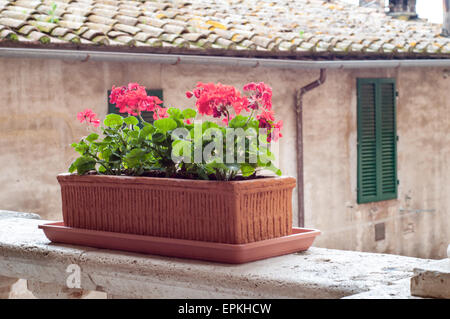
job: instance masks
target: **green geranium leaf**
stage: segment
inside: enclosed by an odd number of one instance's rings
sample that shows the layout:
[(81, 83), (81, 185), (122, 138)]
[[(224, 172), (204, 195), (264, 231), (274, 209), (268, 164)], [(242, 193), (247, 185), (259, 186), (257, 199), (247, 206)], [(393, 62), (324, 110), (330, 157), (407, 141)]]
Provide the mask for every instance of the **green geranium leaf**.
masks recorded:
[(92, 142), (98, 139), (99, 135), (96, 133), (92, 133), (86, 137), (86, 140), (90, 142)]
[(214, 162), (208, 163), (204, 166), (210, 169), (216, 170), (220, 169), (225, 170), (227, 169), (227, 166), (223, 163), (219, 163), (215, 161)]
[(145, 155), (145, 151), (139, 148), (135, 148), (125, 155), (124, 160), (126, 163), (128, 167), (137, 167), (144, 159)]
[(181, 110), (180, 110), (176, 108), (170, 107), (172, 108), (168, 108), (167, 112), (170, 116), (174, 118), (178, 118), (182, 117)]
[(265, 151), (259, 150), (258, 153), (260, 162), (270, 164), (270, 162), (275, 160), (275, 156), (273, 153), (266, 149), (267, 150), (263, 150)]
[(129, 131), (128, 133), (128, 137), (129, 136), (133, 138), (138, 138), (139, 135), (139, 131)]
[(103, 139), (103, 143), (106, 144), (110, 143), (112, 140), (113, 139), (109, 136), (108, 136)]
[[(189, 156), (192, 148), (192, 143), (188, 141), (179, 139), (172, 142), (172, 156)], [(186, 148), (187, 154), (185, 154), (183, 153)]]
[(95, 169), (96, 162), (93, 158), (86, 156), (81, 156), (74, 161), (69, 168), (69, 172), (72, 173), (76, 170), (79, 175), (82, 175), (86, 173), (91, 170)]
[(133, 116), (130, 116), (123, 119), (123, 121), (128, 125), (137, 125), (139, 122), (137, 118)]
[(156, 128), (165, 133), (174, 129), (177, 127), (177, 124), (173, 119), (169, 118), (163, 118), (165, 119), (160, 119), (153, 122), (155, 123), (153, 123)]
[(196, 170), (197, 175), (198, 173), (199, 178), (205, 180), (209, 180), (208, 172), (206, 167), (200, 166), (198, 166)]
[(83, 142), (81, 142), (74, 147), (76, 152), (77, 152), (82, 155), (83, 155), (89, 150), (89, 146)]
[(104, 151), (100, 152), (98, 156), (99, 156), (99, 158), (104, 160), (107, 161), (108, 161), (110, 156), (111, 156), (112, 152), (110, 149), (105, 149)]
[(271, 163), (265, 168), (275, 173), (276, 175), (281, 176), (282, 174), (281, 170), (276, 167), (273, 163)]
[(239, 165), (243, 176), (246, 177), (247, 177), (251, 175), (255, 172), (255, 168), (251, 165), (247, 163), (243, 163)]
[(207, 129), (212, 128), (219, 128), (221, 127), (217, 124), (213, 122), (207, 121), (206, 121), (202, 123), (202, 133), (204, 133)]
[(266, 134), (258, 134), (258, 140), (261, 146), (261, 144), (270, 144), (267, 141), (267, 139), (268, 135)]
[(120, 127), (123, 123), (124, 121), (122, 117), (120, 115), (116, 114), (108, 114), (105, 119), (104, 121), (104, 125), (112, 128), (116, 128)]
[(189, 108), (184, 110), (183, 109), (182, 115), (184, 119), (188, 119), (193, 118), (197, 115), (197, 112), (193, 109)]
[(256, 130), (257, 132), (259, 129), (259, 121), (255, 119), (251, 119), (248, 123), (247, 126), (252, 128)]
[(165, 139), (165, 135), (163, 133), (157, 132), (152, 135), (152, 141), (156, 143), (160, 143), (164, 141)]
[(238, 115), (230, 121), (229, 126), (229, 127), (234, 128), (243, 128), (245, 125), (248, 119), (249, 118), (241, 115)]
[(155, 132), (155, 128), (151, 125), (145, 125), (140, 131), (140, 136), (145, 139), (147, 137), (151, 134)]
[(68, 170), (70, 172), (68, 173), (73, 173), (76, 169), (75, 162), (76, 161), (72, 162)]

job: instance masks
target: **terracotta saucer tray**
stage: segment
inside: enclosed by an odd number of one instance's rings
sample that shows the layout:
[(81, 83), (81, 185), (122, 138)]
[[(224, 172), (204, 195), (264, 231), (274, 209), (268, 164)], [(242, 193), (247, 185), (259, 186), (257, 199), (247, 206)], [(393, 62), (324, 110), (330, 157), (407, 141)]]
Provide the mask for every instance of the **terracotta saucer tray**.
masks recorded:
[(65, 226), (63, 222), (52, 222), (39, 226), (51, 242), (58, 243), (78, 245), (106, 249), (119, 250), (156, 255), (202, 260), (226, 263), (239, 264), (307, 250), (312, 244), (316, 236), (320, 234), (319, 230), (304, 228), (292, 228), (291, 235), (253, 242), (245, 244), (230, 244), (159, 237), (148, 236), (74, 228)]

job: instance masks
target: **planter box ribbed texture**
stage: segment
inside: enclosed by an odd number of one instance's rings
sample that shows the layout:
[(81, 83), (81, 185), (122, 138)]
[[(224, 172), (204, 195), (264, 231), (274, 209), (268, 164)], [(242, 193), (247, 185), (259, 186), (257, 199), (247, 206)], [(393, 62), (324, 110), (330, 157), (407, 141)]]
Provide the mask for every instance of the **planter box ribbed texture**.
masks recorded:
[(290, 235), (292, 230), (292, 190), (297, 185), (294, 177), (271, 177), (240, 181), (225, 182), (162, 178), (95, 175), (80, 176), (73, 174), (62, 174), (57, 177), (61, 187), (63, 217), (65, 226), (86, 229), (142, 235), (234, 244), (241, 244)]

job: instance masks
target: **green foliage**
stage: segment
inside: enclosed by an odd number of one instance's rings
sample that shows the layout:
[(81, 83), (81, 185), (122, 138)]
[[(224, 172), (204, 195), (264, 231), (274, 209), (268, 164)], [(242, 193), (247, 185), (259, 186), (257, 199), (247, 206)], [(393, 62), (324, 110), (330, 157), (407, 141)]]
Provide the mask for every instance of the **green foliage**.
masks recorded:
[(230, 121), (230, 123), (229, 127), (234, 128), (241, 128), (245, 127), (246, 123), (247, 123), (248, 117), (240, 115), (238, 115)]
[(163, 133), (167, 133), (167, 132), (172, 130), (176, 128), (177, 126), (177, 122), (174, 120), (170, 118), (165, 118), (161, 119), (154, 121), (153, 125), (160, 131)]
[(104, 125), (113, 128), (117, 128), (121, 126), (124, 122), (123, 117), (117, 114), (108, 114), (105, 119), (104, 121)]
[(184, 110), (183, 109), (182, 114), (184, 119), (188, 119), (195, 118), (195, 117), (197, 113), (194, 109), (192, 109), (189, 108)]
[[(197, 112), (192, 109), (180, 110), (176, 108), (170, 108), (166, 111), (169, 117), (156, 120), (151, 124), (140, 118), (142, 125), (140, 129), (138, 117), (133, 116), (123, 117), (118, 114), (108, 114), (105, 119), (101, 128), (102, 137), (96, 133), (92, 133), (81, 139), (79, 143), (73, 143), (72, 147), (81, 155), (70, 165), (69, 172), (75, 172), (82, 175), (94, 170), (97, 174), (118, 175), (149, 175), (155, 171), (162, 172), (168, 177), (180, 177), (198, 179), (233, 180), (240, 176), (244, 178), (253, 178), (259, 170), (266, 169), (272, 171), (276, 174), (281, 175), (281, 171), (273, 164), (275, 157), (267, 148), (266, 136), (258, 133), (258, 121), (250, 116), (239, 115), (232, 119), (228, 127), (223, 127), (211, 121), (195, 122), (191, 124), (186, 124), (186, 120), (196, 118)], [(228, 136), (230, 130), (232, 134)]]
[(126, 124), (129, 125), (137, 125), (139, 124), (139, 120), (135, 117), (134, 116), (130, 116), (126, 118), (122, 121)]

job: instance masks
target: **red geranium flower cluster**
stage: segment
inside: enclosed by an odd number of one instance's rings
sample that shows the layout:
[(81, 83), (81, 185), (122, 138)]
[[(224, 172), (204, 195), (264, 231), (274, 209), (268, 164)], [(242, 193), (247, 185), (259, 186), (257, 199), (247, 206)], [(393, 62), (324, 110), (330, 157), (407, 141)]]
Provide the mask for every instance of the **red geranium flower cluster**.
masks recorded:
[(131, 115), (140, 115), (142, 111), (158, 111), (159, 108), (162, 108), (157, 104), (161, 104), (162, 102), (158, 97), (154, 96), (148, 96), (144, 86), (140, 86), (139, 84), (135, 83), (129, 83), (128, 86), (117, 87), (113, 86), (110, 96), (110, 103), (116, 105), (120, 113), (127, 113)]
[(157, 119), (165, 118), (169, 117), (169, 115), (166, 108), (159, 107), (155, 109), (153, 116), (154, 120), (159, 120)]
[[(268, 138), (267, 139), (269, 143), (273, 138), (276, 142), (281, 137), (282, 121), (275, 122), (274, 113), (272, 109), (272, 90), (269, 86), (262, 82), (258, 83), (248, 83), (243, 87), (243, 91), (252, 92), (248, 97), (243, 95), (235, 87), (221, 84), (207, 83), (199, 82), (195, 88), (191, 91), (186, 91), (186, 95), (189, 99), (193, 96), (197, 97), (196, 106), (200, 114), (212, 116), (216, 118), (225, 117), (222, 121), (227, 124), (234, 116), (239, 114), (244, 110), (248, 112), (252, 109), (252, 115), (255, 114), (261, 128), (267, 129)], [(234, 114), (230, 113), (231, 108), (234, 110)]]
[(275, 122), (274, 114), (272, 110), (268, 111), (265, 110), (255, 117), (259, 120), (259, 126), (260, 128), (267, 129), (267, 135), (268, 133), (267, 140), (269, 142), (271, 142), (273, 136), (274, 141), (276, 141), (281, 137), (282, 137), (281, 131), (283, 124), (282, 120)]
[(276, 141), (282, 136), (281, 131), (283, 124), (282, 120), (275, 122), (275, 118), (274, 113), (272, 109), (272, 90), (269, 86), (262, 82), (256, 83), (251, 82), (247, 84), (243, 87), (243, 90), (252, 92), (248, 99), (249, 101), (249, 109), (260, 111), (261, 112), (255, 116), (259, 122), (259, 127), (262, 128), (267, 129), (267, 135), (268, 133), (267, 141), (270, 142), (272, 138)]
[(212, 116), (217, 118), (225, 116), (227, 120), (232, 118), (234, 114), (230, 113), (230, 107), (232, 107), (236, 115), (240, 114), (243, 109), (248, 110), (248, 101), (245, 96), (241, 96), (241, 92), (234, 87), (228, 85), (198, 82), (195, 88), (191, 91), (186, 92), (186, 96), (190, 99), (193, 95), (197, 98), (196, 105), (200, 114)]
[(251, 82), (247, 84), (243, 87), (243, 91), (253, 91), (253, 94), (249, 98), (249, 108), (256, 110), (262, 107), (267, 110), (272, 110), (272, 90), (269, 86), (262, 82), (256, 83)]
[(95, 127), (97, 127), (100, 125), (100, 121), (97, 117), (97, 114), (95, 113), (90, 109), (86, 109), (86, 110), (77, 114), (77, 118), (80, 122), (81, 123), (86, 122), (87, 124), (91, 124)]

